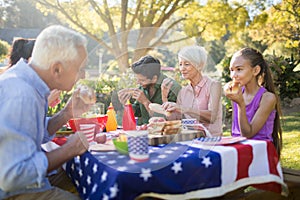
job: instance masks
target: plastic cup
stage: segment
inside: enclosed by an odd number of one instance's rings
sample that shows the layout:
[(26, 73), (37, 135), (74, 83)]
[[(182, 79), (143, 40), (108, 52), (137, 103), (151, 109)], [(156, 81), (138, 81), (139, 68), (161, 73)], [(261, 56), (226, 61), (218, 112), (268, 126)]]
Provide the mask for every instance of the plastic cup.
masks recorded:
[(86, 137), (89, 143), (93, 142), (94, 141), (95, 133), (95, 126), (97, 125), (93, 124), (80, 124), (80, 132), (82, 132)]
[(138, 162), (144, 162), (148, 160), (149, 159), (148, 140), (148, 131), (126, 131), (127, 136), (128, 148), (129, 155), (130, 159), (135, 161)]

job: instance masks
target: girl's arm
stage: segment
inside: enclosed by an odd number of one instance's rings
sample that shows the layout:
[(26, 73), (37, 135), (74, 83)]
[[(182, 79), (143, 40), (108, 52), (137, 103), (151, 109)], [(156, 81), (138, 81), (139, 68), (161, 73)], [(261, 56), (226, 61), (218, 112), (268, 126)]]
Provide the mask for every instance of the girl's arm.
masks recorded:
[(249, 124), (246, 114), (245, 103), (238, 104), (238, 114), (239, 124), (241, 132), (242, 135), (248, 138), (252, 138), (255, 134), (256, 135), (259, 130), (263, 127), (267, 120), (270, 114), (275, 108), (277, 102), (276, 98), (274, 94), (269, 92), (267, 92), (263, 94), (259, 107), (254, 116), (251, 122)]

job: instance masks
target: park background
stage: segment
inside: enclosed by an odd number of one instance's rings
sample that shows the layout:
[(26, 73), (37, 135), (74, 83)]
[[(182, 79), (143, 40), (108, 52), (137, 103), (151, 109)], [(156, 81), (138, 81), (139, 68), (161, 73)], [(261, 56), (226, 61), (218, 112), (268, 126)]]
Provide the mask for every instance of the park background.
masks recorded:
[[(123, 107), (115, 102), (117, 90), (126, 87), (137, 87), (129, 65), (143, 56), (149, 54), (161, 60), (163, 72), (185, 85), (185, 81), (181, 79), (177, 63), (177, 53), (180, 48), (187, 45), (197, 44), (205, 47), (209, 55), (208, 61), (205, 73), (221, 81), (223, 84), (230, 80), (228, 66), (233, 52), (245, 46), (256, 48), (264, 54), (272, 70), (283, 110), (282, 122), (283, 132), (283, 149), (281, 158), (283, 167), (300, 170), (300, 108), (300, 1), (294, 0), (204, 0), (109, 0), (0, 0), (0, 67), (7, 65), (7, 56), (14, 38), (18, 37), (35, 38), (42, 29), (52, 24), (61, 24), (77, 30), (87, 36), (88, 42), (89, 61), (87, 68), (87, 77), (84, 82), (95, 89), (97, 96), (97, 102), (103, 103), (106, 110), (110, 102), (114, 103), (115, 108), (121, 117)], [(224, 135), (230, 135), (231, 106), (229, 101), (223, 95), (224, 117)], [(61, 97), (62, 103), (53, 108), (49, 108), (49, 115), (53, 115), (63, 107), (71, 93), (64, 92)]]

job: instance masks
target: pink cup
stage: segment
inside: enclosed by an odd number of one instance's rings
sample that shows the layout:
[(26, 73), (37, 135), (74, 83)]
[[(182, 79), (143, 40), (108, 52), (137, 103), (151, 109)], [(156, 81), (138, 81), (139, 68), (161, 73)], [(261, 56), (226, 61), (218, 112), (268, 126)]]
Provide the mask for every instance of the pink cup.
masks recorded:
[(95, 133), (95, 126), (97, 125), (93, 124), (80, 124), (80, 132), (82, 132), (86, 137), (89, 143), (93, 142), (94, 141)]

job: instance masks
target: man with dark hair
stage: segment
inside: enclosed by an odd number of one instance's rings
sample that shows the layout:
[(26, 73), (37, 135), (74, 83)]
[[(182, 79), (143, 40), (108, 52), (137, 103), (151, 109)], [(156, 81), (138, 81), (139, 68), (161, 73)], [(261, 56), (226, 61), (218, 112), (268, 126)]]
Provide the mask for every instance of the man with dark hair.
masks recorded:
[[(132, 98), (136, 100), (133, 105), (134, 113), (136, 117), (138, 117), (138, 125), (147, 124), (149, 120), (154, 114), (149, 108), (149, 103), (156, 103), (161, 104), (168, 101), (176, 102), (177, 96), (181, 86), (174, 80), (161, 73), (161, 65), (159, 60), (149, 55), (143, 57), (136, 62), (132, 64), (132, 69), (135, 74), (136, 79), (139, 86), (138, 89), (127, 88), (122, 90), (118, 92), (119, 99), (122, 104), (125, 104), (128, 99)], [(168, 98), (162, 98), (162, 92), (161, 87), (169, 87), (170, 89), (168, 94), (163, 96)]]

